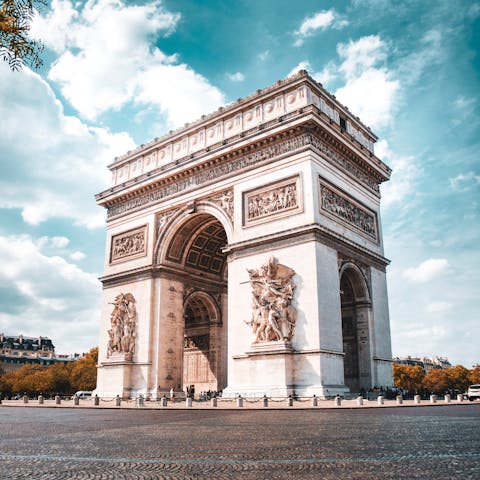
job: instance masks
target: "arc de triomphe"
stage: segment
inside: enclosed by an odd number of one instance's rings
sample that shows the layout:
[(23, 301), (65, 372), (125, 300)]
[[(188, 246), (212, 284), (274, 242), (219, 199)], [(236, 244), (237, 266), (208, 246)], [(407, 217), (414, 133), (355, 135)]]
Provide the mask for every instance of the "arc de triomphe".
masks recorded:
[(325, 397), (379, 385), (392, 385), (391, 348), (385, 268), (388, 262), (383, 255), (379, 184), (389, 179), (390, 169), (372, 153), (377, 137), (305, 71), (293, 75), (114, 160), (110, 167), (113, 186), (96, 196), (97, 202), (108, 210), (106, 255), (104, 276), (97, 391), (100, 396), (132, 397), (141, 394), (154, 397), (161, 391), (195, 385), (195, 391), (223, 390), (224, 395), (314, 395)]

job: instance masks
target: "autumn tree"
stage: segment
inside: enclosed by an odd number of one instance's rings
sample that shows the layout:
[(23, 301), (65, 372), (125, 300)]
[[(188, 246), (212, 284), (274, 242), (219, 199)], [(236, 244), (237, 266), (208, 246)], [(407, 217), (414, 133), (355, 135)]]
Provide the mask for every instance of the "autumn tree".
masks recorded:
[(480, 367), (478, 364), (477, 366), (473, 368), (470, 372), (470, 383), (473, 384), (480, 384)]
[(423, 369), (417, 365), (415, 366), (399, 364), (393, 364), (393, 372), (394, 384), (396, 387), (409, 392), (416, 392), (420, 391), (422, 387), (422, 383), (425, 376)]
[(56, 363), (48, 367), (49, 382), (47, 393), (52, 395), (57, 394), (71, 394), (74, 390), (70, 382), (70, 376), (72, 368), (71, 363), (63, 364), (65, 363)]
[(75, 391), (82, 390), (89, 391), (95, 389), (96, 385), (97, 373), (98, 351), (98, 347), (95, 347), (73, 364), (70, 376), (70, 383)]
[(43, 50), (43, 44), (29, 37), (29, 33), (31, 22), (36, 10), (41, 7), (46, 5), (46, 0), (2, 0), (0, 3), (0, 58), (8, 63), (12, 70), (19, 70), (25, 65), (29, 65), (35, 68), (40, 67), (43, 62), (40, 56)]
[(12, 387), (13, 392), (21, 394), (25, 393), (30, 397), (47, 388), (49, 384), (49, 379), (45, 368), (39, 365), (29, 365), (25, 365), (15, 372), (13, 376)]
[(453, 367), (446, 370), (450, 381), (449, 389), (456, 390), (461, 393), (466, 391), (470, 383), (470, 371), (462, 365), (457, 365)]

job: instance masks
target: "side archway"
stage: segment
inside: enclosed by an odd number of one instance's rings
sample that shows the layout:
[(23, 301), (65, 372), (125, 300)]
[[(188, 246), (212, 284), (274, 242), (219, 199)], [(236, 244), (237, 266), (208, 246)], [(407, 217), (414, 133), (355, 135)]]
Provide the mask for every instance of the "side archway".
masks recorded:
[(340, 270), (340, 291), (342, 326), (342, 333), (344, 357), (344, 374), (345, 384), (352, 393), (367, 390), (372, 386), (372, 368), (370, 356), (372, 335), (370, 326), (372, 314), (370, 295), (367, 281), (361, 269), (352, 262), (347, 262)]

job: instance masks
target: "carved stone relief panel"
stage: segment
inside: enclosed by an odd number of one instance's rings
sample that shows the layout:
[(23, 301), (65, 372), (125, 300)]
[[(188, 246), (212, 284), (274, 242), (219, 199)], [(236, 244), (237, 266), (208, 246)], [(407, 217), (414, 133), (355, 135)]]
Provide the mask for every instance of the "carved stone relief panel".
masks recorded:
[(157, 239), (159, 238), (168, 222), (171, 218), (179, 209), (172, 209), (161, 213), (157, 215)]
[(107, 348), (107, 358), (117, 354), (124, 354), (126, 358), (130, 359), (135, 352), (135, 345), (137, 318), (137, 313), (135, 305), (136, 302), (134, 296), (130, 293), (121, 293), (115, 297), (115, 299), (113, 303), (114, 307), (111, 314), (111, 327), (108, 331), (109, 338)]
[(252, 316), (250, 321), (246, 322), (252, 329), (255, 344), (272, 341), (290, 341), (293, 336), (297, 317), (297, 311), (291, 304), (293, 298), (295, 286), (292, 279), (295, 274), (294, 270), (284, 265), (279, 264), (275, 258), (271, 257), (266, 265), (262, 266), (258, 269), (248, 269), (252, 291)]
[(320, 180), (320, 206), (322, 213), (326, 213), (350, 228), (366, 236), (372, 240), (378, 241), (377, 217), (375, 213), (337, 188), (327, 185), (325, 181)]
[(207, 200), (214, 203), (223, 209), (231, 221), (233, 222), (234, 210), (234, 197), (233, 188), (207, 198)]
[(280, 216), (289, 215), (303, 211), (303, 198), (301, 186), (301, 177), (298, 175), (243, 193), (243, 222), (244, 226), (248, 226), (272, 220)]
[(112, 236), (111, 244), (110, 261), (111, 264), (125, 261), (144, 256), (147, 254), (147, 225), (143, 225), (143, 226)]

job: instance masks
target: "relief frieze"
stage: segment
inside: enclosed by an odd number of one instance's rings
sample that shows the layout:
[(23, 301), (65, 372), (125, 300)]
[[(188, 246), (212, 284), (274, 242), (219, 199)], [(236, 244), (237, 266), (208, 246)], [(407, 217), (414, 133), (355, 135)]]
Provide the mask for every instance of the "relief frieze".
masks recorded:
[(264, 162), (309, 146), (319, 153), (324, 155), (327, 160), (342, 168), (366, 187), (378, 195), (379, 189), (378, 182), (373, 178), (326, 144), (323, 140), (311, 133), (306, 132), (249, 153), (229, 160), (223, 159), (213, 166), (205, 166), (199, 173), (198, 168), (191, 173), (159, 186), (146, 193), (142, 193), (135, 197), (107, 207), (107, 214), (109, 218), (126, 213), (145, 206), (156, 203), (170, 196), (189, 191), (239, 171), (250, 169)]
[(302, 206), (300, 182), (300, 177), (296, 176), (288, 179), (283, 180), (243, 194), (244, 216), (244, 225), (246, 226), (266, 220), (271, 220), (280, 215), (296, 213), (302, 211)]
[(346, 194), (342, 194), (326, 185), (320, 182), (321, 209), (348, 224), (349, 226), (375, 240), (375, 242), (378, 238), (377, 231), (377, 221), (375, 213), (370, 211), (366, 207), (362, 207), (354, 201), (347, 198)]
[(234, 214), (234, 197), (233, 188), (220, 193), (207, 198), (207, 200), (217, 205), (225, 211), (231, 222), (233, 222)]
[(147, 235), (147, 225), (112, 236), (111, 246), (110, 263), (114, 263), (144, 256), (146, 255)]

